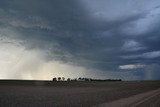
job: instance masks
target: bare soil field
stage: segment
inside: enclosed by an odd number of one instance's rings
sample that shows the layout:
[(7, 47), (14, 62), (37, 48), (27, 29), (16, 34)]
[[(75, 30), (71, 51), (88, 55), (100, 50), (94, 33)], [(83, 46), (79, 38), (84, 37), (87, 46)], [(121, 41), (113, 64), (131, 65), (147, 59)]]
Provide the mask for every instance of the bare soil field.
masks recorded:
[(95, 107), (160, 107), (160, 89), (156, 89), (156, 90), (151, 91), (135, 95), (131, 96), (127, 98), (122, 98), (118, 100), (114, 101), (108, 102), (94, 106)]
[[(160, 81), (130, 81), (104, 82), (62, 82), (40, 81), (11, 81), (1, 80), (0, 83), (0, 107), (88, 107), (97, 106), (112, 102), (118, 101), (121, 99), (125, 99), (134, 96), (149, 92), (156, 90), (160, 88)], [(147, 103), (151, 104), (154, 102), (158, 104), (159, 100), (153, 100), (155, 99), (159, 99), (160, 95), (153, 96), (154, 99), (150, 99)], [(141, 107), (146, 105), (146, 101), (142, 101), (144, 102), (140, 103)], [(148, 95), (148, 96), (152, 95), (151, 93), (146, 95)], [(142, 98), (144, 97), (140, 97), (138, 98)]]

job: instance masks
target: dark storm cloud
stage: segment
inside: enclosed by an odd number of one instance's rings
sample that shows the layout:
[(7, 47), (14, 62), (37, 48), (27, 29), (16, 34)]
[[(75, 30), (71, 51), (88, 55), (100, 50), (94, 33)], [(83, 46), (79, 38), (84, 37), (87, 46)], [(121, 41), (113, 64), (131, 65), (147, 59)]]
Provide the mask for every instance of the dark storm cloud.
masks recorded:
[[(99, 7), (95, 7), (96, 12), (99, 16), (94, 16), (94, 11), (89, 11), (89, 5), (85, 5), (85, 3), (77, 0), (1, 0), (0, 3), (0, 27), (10, 29), (19, 33), (14, 37), (17, 39), (23, 40), (22, 45), (25, 45), (26, 49), (30, 50), (38, 48), (38, 49), (47, 51), (48, 56), (47, 59), (48, 60), (56, 59), (65, 62), (71, 62), (75, 64), (89, 68), (93, 68), (101, 70), (104, 72), (111, 71), (116, 72), (114, 71), (124, 72), (118, 67), (121, 66), (131, 64), (135, 65), (139, 63), (148, 65), (153, 63), (159, 65), (160, 52), (160, 39), (159, 24), (160, 26), (159, 15), (160, 11), (157, 3), (149, 4), (150, 2), (145, 1), (141, 1), (140, 4), (146, 3), (146, 6), (137, 6), (138, 4), (131, 8), (129, 7), (125, 8), (122, 4), (127, 5), (127, 3), (136, 4), (137, 1), (130, 2), (124, 1), (121, 5), (117, 5), (117, 9), (115, 12), (114, 9), (117, 1), (111, 2), (111, 6), (107, 5), (107, 1), (102, 0), (103, 4), (106, 4), (109, 8), (104, 8), (103, 12), (99, 11)], [(146, 73), (139, 73), (131, 72), (131, 74), (136, 75), (140, 75), (144, 77)], [(92, 5), (95, 6), (98, 1), (94, 1)], [(114, 15), (119, 14), (120, 11), (123, 16)], [(122, 12), (118, 9), (122, 8)], [(112, 16), (112, 11), (114, 12), (113, 17)], [(102, 3), (98, 4), (102, 6)]]

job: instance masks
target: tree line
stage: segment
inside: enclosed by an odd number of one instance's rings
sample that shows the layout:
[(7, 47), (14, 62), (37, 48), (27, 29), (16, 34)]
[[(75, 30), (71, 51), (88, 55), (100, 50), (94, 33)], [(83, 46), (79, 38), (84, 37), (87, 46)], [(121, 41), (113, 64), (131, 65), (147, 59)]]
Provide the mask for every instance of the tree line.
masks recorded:
[(86, 78), (82, 78), (82, 77), (71, 79), (72, 78), (67, 78), (67, 79), (64, 77), (55, 77), (51, 80), (54, 81), (123, 81), (120, 79), (100, 79)]

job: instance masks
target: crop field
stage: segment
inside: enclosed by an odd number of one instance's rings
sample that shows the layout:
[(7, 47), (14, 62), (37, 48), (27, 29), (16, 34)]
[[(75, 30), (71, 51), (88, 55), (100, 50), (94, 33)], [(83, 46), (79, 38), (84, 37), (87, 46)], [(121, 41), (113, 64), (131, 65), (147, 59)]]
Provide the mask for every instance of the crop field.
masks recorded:
[(63, 82), (41, 81), (20, 81), (16, 80), (12, 81), (2, 80), (0, 82), (0, 107), (88, 107), (97, 106), (101, 104), (118, 100), (123, 98), (127, 98), (132, 96), (151, 91), (155, 90), (160, 88), (160, 81), (128, 81), (106, 82)]

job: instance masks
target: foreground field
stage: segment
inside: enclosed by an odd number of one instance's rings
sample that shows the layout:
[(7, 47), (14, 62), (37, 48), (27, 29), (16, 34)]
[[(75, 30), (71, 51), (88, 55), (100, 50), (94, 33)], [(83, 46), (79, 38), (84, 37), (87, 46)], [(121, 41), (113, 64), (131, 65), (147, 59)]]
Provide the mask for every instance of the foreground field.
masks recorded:
[(122, 98), (118, 100), (110, 102), (108, 102), (94, 106), (95, 107), (160, 107), (160, 89), (156, 89), (158, 90), (155, 90), (139, 94), (131, 96), (131, 97), (126, 98)]
[[(85, 107), (100, 106), (112, 102), (118, 101), (122, 99), (129, 98), (136, 95), (143, 93), (146, 93), (160, 88), (160, 81), (145, 81), (123, 82), (59, 82), (39, 81), (0, 81), (0, 107)], [(157, 96), (152, 96), (159, 100), (160, 95), (155, 95)], [(141, 107), (147, 103), (143, 103), (141, 103)], [(152, 103), (151, 99), (148, 103)]]

